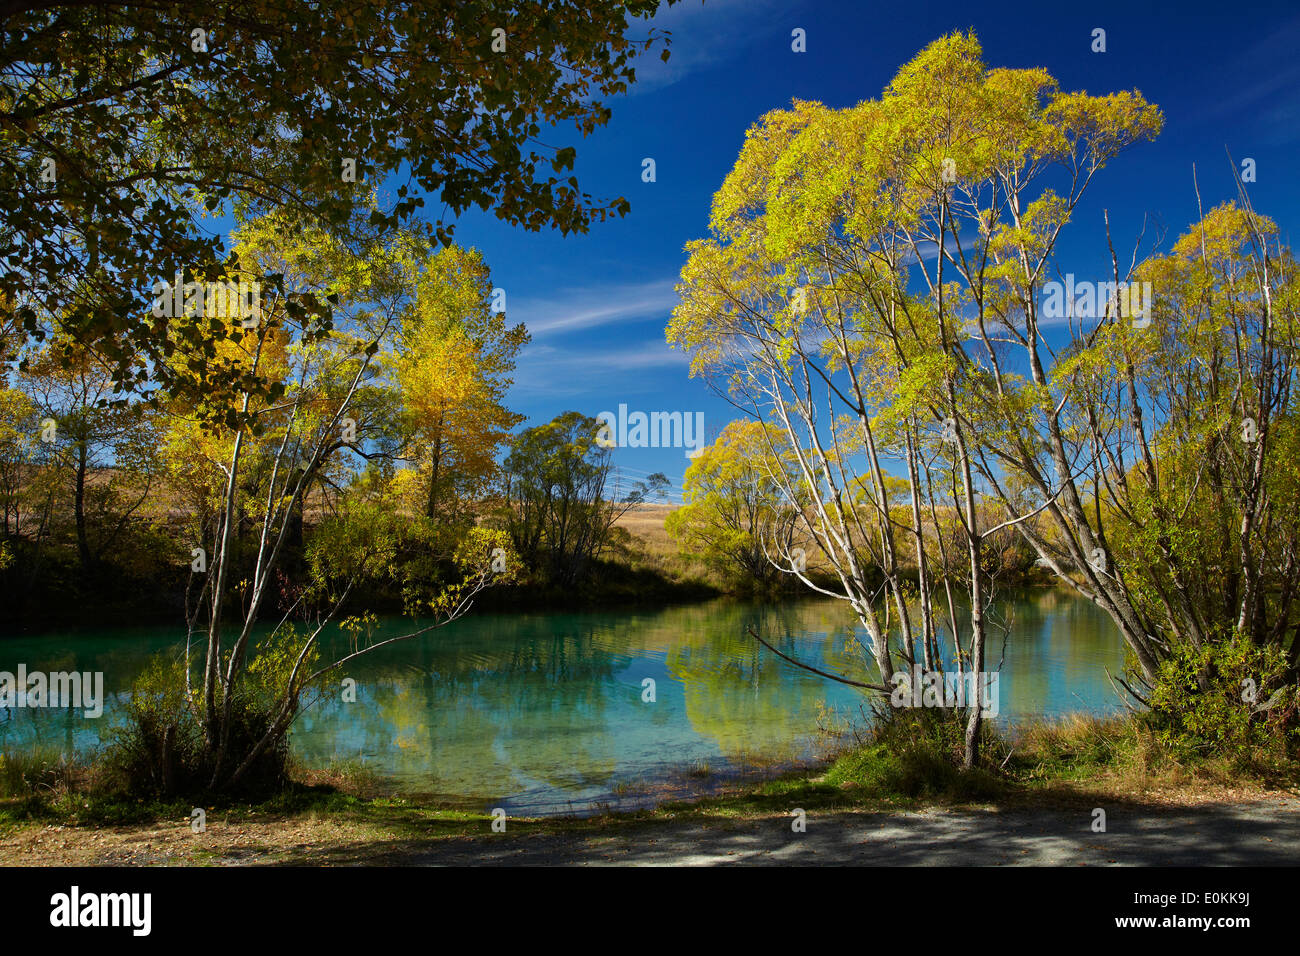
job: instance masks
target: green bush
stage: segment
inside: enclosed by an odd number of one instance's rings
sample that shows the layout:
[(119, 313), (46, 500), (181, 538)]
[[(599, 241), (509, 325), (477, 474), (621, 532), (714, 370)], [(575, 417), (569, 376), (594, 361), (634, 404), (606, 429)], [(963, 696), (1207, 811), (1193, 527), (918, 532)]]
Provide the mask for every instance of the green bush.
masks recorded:
[[(206, 795), (214, 773), (215, 755), (207, 745), (201, 718), (201, 685), (196, 680), (187, 694), (184, 662), (158, 656), (135, 682), (124, 725), (114, 732), (104, 758), (110, 788), (143, 799)], [(234, 771), (270, 727), (301, 643), (291, 628), (258, 646), (232, 704), (224, 775)], [(233, 789), (225, 788), (226, 795), (265, 799), (288, 785), (289, 751), (287, 734), (265, 749)], [(304, 663), (308, 668), (316, 662), (315, 653)]]
[[(886, 707), (877, 710), (869, 744), (840, 757), (828, 771), (827, 782), (840, 786), (851, 784), (862, 789), (864, 796), (913, 799), (938, 797), (957, 800), (980, 799), (997, 795), (1003, 788), (997, 776), (981, 768), (966, 771), (961, 765), (964, 746), (965, 717), (958, 711), (941, 708), (894, 709)], [(982, 752), (993, 753), (1002, 745), (995, 731), (984, 721)]]
[(1198, 648), (1181, 643), (1161, 665), (1146, 721), (1161, 742), (1186, 755), (1223, 757), (1242, 763), (1254, 761), (1262, 754), (1295, 755), (1297, 741), (1297, 688), (1286, 679), (1288, 668), (1283, 650), (1275, 645), (1261, 647), (1241, 637), (1225, 642), (1207, 643)]

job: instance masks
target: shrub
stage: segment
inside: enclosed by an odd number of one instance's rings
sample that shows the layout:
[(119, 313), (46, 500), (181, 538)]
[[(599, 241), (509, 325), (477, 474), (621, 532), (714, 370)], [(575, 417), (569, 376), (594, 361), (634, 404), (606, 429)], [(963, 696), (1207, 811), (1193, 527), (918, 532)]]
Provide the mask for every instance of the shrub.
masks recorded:
[[(875, 710), (876, 719), (867, 745), (840, 757), (828, 771), (827, 782), (837, 785), (853, 784), (864, 791), (863, 796), (915, 799), (934, 797), (962, 800), (992, 797), (1001, 792), (1002, 784), (994, 774), (980, 768), (968, 771), (962, 768), (965, 723), (963, 713), (952, 709), (936, 708), (899, 709), (882, 707)], [(995, 753), (1002, 743), (986, 720), (983, 731), (982, 752)]]
[(1297, 742), (1297, 687), (1287, 681), (1288, 668), (1283, 650), (1275, 645), (1259, 646), (1242, 637), (1228, 641), (1203, 644), (1200, 648), (1180, 643), (1161, 665), (1146, 721), (1161, 742), (1181, 753), (1198, 756), (1220, 756), (1242, 764), (1254, 761), (1264, 754), (1294, 755)]
[[(143, 799), (206, 795), (215, 769), (215, 754), (207, 744), (200, 717), (199, 686), (186, 690), (184, 662), (158, 656), (135, 682), (124, 725), (113, 732), (104, 760), (111, 788)], [(291, 627), (260, 645), (248, 665), (247, 676), (232, 704), (227, 751), (223, 764), (228, 772), (241, 763), (267, 731), (279, 707), (300, 643)], [(229, 794), (260, 799), (282, 790), (288, 782), (289, 750), (287, 735), (263, 751)], [(305, 665), (314, 665), (316, 655), (310, 655)]]
[(89, 777), (89, 770), (78, 757), (69, 758), (56, 750), (51, 751), (35, 748), (31, 752), (9, 751), (0, 754), (0, 797), (11, 798), (39, 795), (45, 797), (58, 797), (80, 788)]

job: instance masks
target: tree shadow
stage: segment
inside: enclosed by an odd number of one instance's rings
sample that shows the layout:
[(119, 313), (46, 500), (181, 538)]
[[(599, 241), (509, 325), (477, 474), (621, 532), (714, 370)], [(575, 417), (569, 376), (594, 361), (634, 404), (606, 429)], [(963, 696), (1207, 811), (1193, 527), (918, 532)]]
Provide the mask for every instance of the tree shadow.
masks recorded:
[[(1300, 802), (1293, 797), (1254, 803), (1179, 807), (1133, 799), (1102, 798), (1082, 792), (1058, 792), (1051, 806), (1003, 805), (933, 807), (917, 810), (801, 806), (796, 792), (771, 798), (783, 804), (781, 811), (736, 816), (731, 807), (697, 808), (686, 814), (618, 814), (582, 819), (508, 821), (506, 833), (491, 833), (490, 821), (484, 821), (482, 834), (466, 835), (466, 821), (392, 819), (396, 834), (389, 838), (331, 845), (280, 848), (279, 865), (675, 865), (686, 864), (939, 866), (968, 865), (1094, 865), (1191, 866), (1293, 865), (1300, 845)], [(794, 832), (793, 807), (806, 811), (806, 831)], [(1101, 822), (1095, 810), (1104, 810), (1105, 832), (1093, 831)]]

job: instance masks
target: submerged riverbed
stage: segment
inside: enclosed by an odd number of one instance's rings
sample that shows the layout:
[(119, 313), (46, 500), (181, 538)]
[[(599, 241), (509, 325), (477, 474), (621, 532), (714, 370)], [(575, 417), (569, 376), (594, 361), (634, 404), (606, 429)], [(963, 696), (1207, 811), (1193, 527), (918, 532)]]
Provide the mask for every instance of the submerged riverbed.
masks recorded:
[[(291, 742), (298, 759), (310, 768), (355, 761), (411, 790), (522, 815), (588, 809), (707, 770), (716, 774), (755, 764), (809, 757), (826, 708), (860, 719), (861, 693), (787, 664), (745, 635), (750, 625), (784, 652), (815, 666), (860, 679), (866, 677), (857, 623), (843, 602), (807, 599), (769, 606), (721, 600), (697, 605), (619, 612), (475, 614), (423, 637), (375, 652), (338, 675), (356, 680), (355, 701), (345, 701), (342, 685), (306, 708), (295, 727)], [(1009, 620), (999, 684), (1000, 723), (1075, 712), (1109, 713), (1122, 707), (1105, 673), (1123, 669), (1123, 642), (1105, 613), (1082, 599), (1054, 590), (1024, 592), (1001, 602), (997, 611)], [(108, 699), (100, 719), (86, 719), (79, 710), (16, 709), (0, 712), (0, 748), (90, 751), (106, 739), (135, 677), (155, 652), (183, 653), (183, 635), (168, 627), (8, 638), (0, 642), (0, 670), (103, 672)], [(384, 621), (372, 639), (398, 635), (410, 621)], [(988, 652), (991, 670), (1003, 655), (1000, 635)], [(346, 648), (347, 636), (331, 637), (332, 650)]]

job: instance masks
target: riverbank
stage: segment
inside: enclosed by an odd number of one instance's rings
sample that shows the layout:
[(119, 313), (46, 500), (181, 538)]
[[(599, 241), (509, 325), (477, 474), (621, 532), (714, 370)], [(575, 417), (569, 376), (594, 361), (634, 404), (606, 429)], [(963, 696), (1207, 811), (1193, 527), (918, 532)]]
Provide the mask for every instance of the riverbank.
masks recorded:
[[(199, 833), (188, 802), (147, 805), (49, 785), (0, 801), (0, 865), (171, 865), (702, 864), (719, 863), (935, 865), (1220, 865), (1293, 863), (1300, 844), (1300, 780), (1287, 764), (1246, 768), (1218, 760), (1179, 762), (1128, 721), (1078, 718), (1030, 729), (1012, 742), (999, 767), (970, 774), (883, 752), (878, 745), (854, 748), (823, 764), (723, 787), (720, 794), (692, 800), (667, 800), (650, 810), (539, 818), (506, 818), (504, 832), (493, 831), (494, 815), (384, 791), (383, 782), (360, 773), (310, 774), (283, 795), (261, 804), (207, 808)], [(804, 830), (795, 828), (795, 810), (803, 811)]]
[[(538, 580), (486, 589), (475, 598), (474, 613), (568, 612), (601, 609), (635, 610), (702, 603), (724, 597), (744, 601), (777, 602), (815, 595), (792, 576), (773, 589), (756, 592), (725, 576), (694, 555), (682, 551), (666, 532), (664, 522), (673, 506), (642, 503), (618, 518), (611, 547), (594, 563), (582, 584), (575, 587), (551, 587)], [(186, 591), (193, 586), (187, 565), (149, 567), (103, 565), (87, 578), (67, 563), (49, 568), (6, 592), (0, 574), (0, 639), (74, 633), (108, 628), (179, 627), (186, 618)], [(402, 617), (405, 605), (400, 590), (360, 587), (337, 617), (362, 612), (391, 617)], [(1069, 590), (1040, 569), (1032, 568), (1023, 575), (1003, 575), (1002, 586), (1009, 589)], [(819, 587), (835, 591), (840, 585), (832, 570), (814, 560), (805, 573)]]
[[(632, 508), (615, 522), (616, 533), (609, 549), (594, 564), (581, 586), (569, 588), (549, 587), (539, 581), (487, 589), (476, 597), (475, 611), (491, 613), (582, 610), (596, 608), (637, 608), (702, 602), (735, 593), (735, 589), (699, 561), (680, 553), (663, 528), (670, 506), (646, 504)], [(53, 568), (7, 594), (0, 586), (0, 638), (139, 626), (175, 626), (185, 620), (186, 589), (193, 586), (186, 566), (155, 566), (146, 572), (136, 568), (105, 565), (86, 577), (70, 565)], [(367, 612), (383, 616), (402, 616), (405, 607), (399, 590), (358, 587), (343, 614)], [(791, 581), (783, 594), (787, 597), (800, 594), (798, 582)]]

